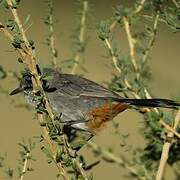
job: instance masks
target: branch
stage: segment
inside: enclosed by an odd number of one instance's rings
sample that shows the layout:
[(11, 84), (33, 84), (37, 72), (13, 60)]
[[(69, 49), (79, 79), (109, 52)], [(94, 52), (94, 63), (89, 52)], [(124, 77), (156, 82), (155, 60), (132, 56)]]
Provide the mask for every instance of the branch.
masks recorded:
[[(88, 178), (84, 170), (79, 161), (75, 158), (73, 158), (73, 161), (72, 159), (74, 165), (78, 168), (77, 169), (83, 178), (83, 180), (88, 180)], [(70, 145), (66, 137), (67, 136), (63, 136), (62, 138), (63, 142), (66, 152), (70, 157), (74, 157), (73, 151), (70, 147)]]
[(131, 34), (129, 22), (127, 18), (125, 17), (123, 17), (124, 27), (125, 25), (125, 30), (126, 32), (129, 45), (129, 49), (130, 53), (131, 61), (134, 67), (134, 68), (136, 72), (138, 68), (135, 55), (134, 40)]
[[(161, 180), (163, 175), (164, 169), (167, 161), (169, 150), (172, 144), (172, 142), (166, 142), (163, 147), (161, 159), (157, 175), (156, 180)], [(127, 20), (128, 19), (124, 17), (123, 21), (124, 21), (125, 28), (128, 39), (130, 50), (130, 52), (131, 60), (135, 68), (137, 69), (136, 61), (135, 56), (135, 51), (133, 41), (130, 30), (129, 23)], [(153, 30), (153, 35), (151, 39), (150, 39), (146, 49), (144, 57), (143, 56), (144, 61), (146, 60), (149, 52), (151, 50), (154, 43), (155, 36), (156, 34), (159, 17), (159, 14), (157, 14), (154, 21)], [(176, 132), (176, 129), (178, 125), (180, 117), (180, 110), (175, 119), (175, 121), (174, 128), (169, 127), (167, 124), (166, 125), (162, 119), (159, 121), (169, 132), (167, 137), (173, 138), (174, 134), (175, 135), (178, 137), (179, 137), (179, 133)], [(133, 90), (128, 80), (125, 77), (124, 82), (125, 84), (128, 89), (131, 90), (132, 95), (136, 98), (140, 98), (140, 96), (134, 91)], [(150, 94), (146, 88), (144, 88), (144, 91), (146, 98), (152, 98)], [(158, 109), (156, 107), (155, 112), (158, 113), (159, 113)], [(110, 42), (108, 46), (109, 47), (111, 47)], [(113, 63), (114, 62), (113, 58), (115, 58), (112, 56)], [(120, 67), (117, 68), (121, 71)], [(127, 167), (126, 167), (127, 169), (129, 168)], [(113, 56), (113, 53), (111, 53), (112, 54)]]
[(118, 65), (118, 60), (112, 47), (108, 39), (107, 38), (104, 40), (105, 44), (109, 50), (111, 54), (112, 58), (113, 64), (115, 68), (119, 74), (120, 77), (121, 73), (121, 70)]
[(25, 59), (30, 70), (31, 70), (33, 76), (34, 74), (35, 78), (33, 78), (33, 83), (34, 87), (37, 87), (38, 85), (39, 80), (38, 77), (38, 72), (37, 72), (35, 59), (31, 49), (30, 46), (28, 39), (26, 37), (25, 30), (24, 32), (23, 26), (21, 22), (17, 13), (17, 12), (16, 8), (13, 8), (13, 5), (12, 0), (6, 0), (8, 5), (9, 5), (10, 11), (11, 12), (18, 27), (23, 40), (25, 45), (25, 52), (27, 55), (26, 59)]
[[(114, 51), (111, 45), (109, 40), (107, 38), (104, 40), (105, 44), (109, 50), (111, 54), (113, 64), (118, 73), (119, 77), (120, 76), (122, 71), (118, 64), (118, 61), (117, 56), (116, 56)], [(127, 78), (125, 78), (124, 81), (125, 84), (130, 91), (133, 96), (138, 99), (141, 97), (134, 91), (133, 90), (133, 89), (129, 82)]]
[[(35, 55), (30, 47), (29, 43), (26, 36), (21, 22), (18, 16), (17, 11), (17, 10), (13, 8), (13, 5), (11, 0), (7, 0), (7, 2), (9, 6), (10, 11), (11, 11), (14, 18), (15, 23), (16, 22), (25, 45), (25, 48), (21, 47), (21, 51), (22, 53), (22, 49), (25, 54), (26, 55), (24, 61), (27, 62), (28, 67), (32, 73), (32, 79), (33, 87), (33, 91), (36, 92), (36, 90), (40, 91), (43, 98), (45, 102), (45, 107), (52, 122), (52, 123), (56, 129), (56, 127), (54, 121), (54, 115), (50, 105), (41, 84), (40, 77), (38, 74), (36, 66), (36, 60)], [(68, 174), (61, 163), (56, 161), (56, 145), (50, 138), (48, 130), (48, 127), (43, 127), (43, 132), (44, 138), (48, 144), (51, 152), (52, 153), (53, 161), (56, 165), (58, 169), (60, 174), (65, 180), (69, 180)], [(87, 180), (87, 178), (81, 166), (79, 166), (78, 171), (79, 169), (79, 172), (85, 180)], [(42, 113), (37, 113), (38, 121), (39, 119), (40, 124), (44, 122)], [(71, 152), (73, 151), (70, 146), (66, 146), (66, 144), (63, 144), (66, 149), (66, 151)], [(65, 134), (63, 134), (62, 136), (63, 140), (65, 138)], [(79, 163), (77, 159), (75, 160), (78, 166), (78, 162)]]
[(89, 180), (89, 179), (86, 174), (81, 164), (75, 159), (73, 159), (75, 165), (78, 170), (83, 178), (85, 178), (82, 180)]
[(112, 32), (115, 28), (118, 23), (118, 20), (117, 19), (113, 21), (110, 26), (109, 31)]
[(134, 12), (135, 14), (139, 13), (142, 9), (144, 5), (144, 3), (147, 1), (145, 0), (141, 0), (139, 4), (135, 10)]
[[(172, 138), (173, 140), (174, 134), (171, 132), (169, 132), (167, 136), (167, 140), (164, 144), (163, 147), (160, 161), (156, 177), (156, 180), (162, 180), (163, 178), (164, 173), (165, 169), (169, 154), (170, 148), (173, 143)], [(179, 110), (176, 115), (174, 122), (174, 124), (173, 129), (176, 130), (179, 124), (180, 120), (180, 110)], [(171, 141), (168, 140), (170, 139)]]
[[(12, 34), (10, 33), (9, 32), (1, 22), (0, 23), (0, 31), (2, 31), (2, 32), (5, 36), (6, 37), (11, 41), (12, 44), (14, 42), (14, 38)], [(15, 47), (15, 49), (19, 54), (22, 58), (26, 58), (26, 52), (19, 48)], [(27, 65), (25, 61), (22, 62)]]
[(154, 23), (153, 26), (153, 32), (151, 33), (153, 33), (151, 37), (145, 50), (144, 54), (142, 58), (142, 62), (145, 63), (145, 61), (146, 61), (150, 51), (152, 48), (154, 44), (155, 39), (157, 32), (158, 23), (159, 19), (159, 13), (157, 13), (155, 17)]
[(178, 8), (179, 10), (180, 6), (177, 1), (176, 3), (176, 0), (173, 0), (171, 1), (175, 4), (176, 8)]
[[(28, 67), (32, 73), (33, 77), (32, 75), (33, 90), (36, 91), (37, 88), (40, 89), (41, 93), (42, 94), (45, 101), (45, 103), (46, 109), (53, 123), (54, 119), (54, 116), (51, 108), (46, 97), (41, 84), (39, 75), (38, 74), (36, 66), (36, 60), (31, 48), (30, 47), (29, 43), (24, 30), (22, 24), (20, 20), (16, 9), (14, 8), (13, 7), (12, 0), (6, 0), (9, 6), (10, 10), (19, 29), (23, 40), (25, 45), (25, 49), (23, 49), (26, 54), (26, 56), (24, 53), (20, 55), (24, 56), (24, 61), (27, 63)], [(58, 169), (64, 180), (68, 180), (69, 179), (67, 173), (61, 163), (57, 163), (55, 157), (55, 155), (53, 149), (53, 143), (49, 138), (48, 130), (44, 128), (43, 129), (44, 137), (48, 143), (50, 147), (50, 149), (53, 155), (53, 160), (58, 168)], [(43, 122), (43, 116), (41, 113), (37, 113), (37, 116), (40, 123)], [(8, 36), (10, 39), (12, 42), (12, 38), (10, 38), (12, 36)], [(22, 53), (22, 50), (20, 50), (20, 53)]]
[[(66, 171), (61, 163), (62, 162), (57, 163), (56, 158), (56, 148), (55, 144), (51, 140), (49, 136), (48, 129), (46, 126), (41, 126), (43, 133), (43, 137), (48, 145), (51, 153), (52, 155), (52, 159), (58, 170), (60, 174), (63, 178), (65, 180), (69, 180), (69, 179), (68, 175)], [(41, 114), (37, 114), (39, 122), (40, 122), (40, 124), (44, 123), (43, 115)]]
[(53, 19), (53, 1), (51, 0), (49, 0), (49, 9), (48, 24), (47, 22), (49, 29), (49, 33), (50, 31), (49, 36), (49, 44), (50, 50), (52, 54), (52, 62), (55, 69), (57, 69), (57, 51), (55, 47), (55, 39), (54, 34)]
[[(146, 0), (141, 0), (140, 4), (139, 2), (138, 5), (135, 9), (133, 13), (136, 14), (138, 14), (142, 9)], [(111, 33), (113, 31), (118, 23), (118, 21), (121, 19), (115, 19), (111, 24), (109, 30)]]
[[(85, 0), (83, 2), (83, 9), (81, 18), (80, 22), (80, 26), (79, 39), (79, 44), (82, 45), (84, 41), (84, 37), (86, 24), (86, 19), (88, 8), (88, 2), (89, 1)], [(75, 73), (77, 69), (80, 58), (80, 52), (78, 49), (74, 57), (74, 61), (75, 61), (71, 71), (71, 74), (75, 74)]]
[(28, 152), (26, 155), (26, 159), (25, 157), (23, 168), (21, 173), (20, 178), (19, 180), (23, 180), (24, 176), (24, 175), (26, 172), (28, 160), (30, 154)]
[(165, 123), (161, 118), (159, 122), (160, 122), (166, 129), (172, 133), (178, 138), (180, 139), (180, 135), (177, 131), (173, 130), (175, 129), (173, 128), (166, 123)]
[(101, 153), (101, 156), (106, 159), (108, 159), (116, 163), (121, 166), (122, 166), (130, 171), (133, 175), (137, 177), (137, 179), (141, 180), (145, 180), (150, 179), (150, 178), (146, 176), (147, 177), (144, 177), (140, 176), (138, 171), (132, 167), (125, 161), (124, 160), (124, 159), (104, 149), (103, 149), (94, 143), (92, 142), (88, 142), (88, 144), (92, 150), (98, 153)]

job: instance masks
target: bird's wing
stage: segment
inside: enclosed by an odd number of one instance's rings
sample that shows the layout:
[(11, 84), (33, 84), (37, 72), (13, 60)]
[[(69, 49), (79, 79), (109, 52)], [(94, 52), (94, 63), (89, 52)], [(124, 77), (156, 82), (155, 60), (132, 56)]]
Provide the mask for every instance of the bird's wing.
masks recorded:
[(47, 85), (49, 88), (50, 89), (55, 89), (57, 93), (73, 96), (86, 96), (93, 97), (112, 98), (120, 98), (120, 96), (119, 95), (100, 85), (94, 82), (82, 77), (76, 75), (68, 74), (61, 74), (51, 69), (45, 72), (46, 76), (52, 76), (52, 80), (50, 77), (47, 84)]

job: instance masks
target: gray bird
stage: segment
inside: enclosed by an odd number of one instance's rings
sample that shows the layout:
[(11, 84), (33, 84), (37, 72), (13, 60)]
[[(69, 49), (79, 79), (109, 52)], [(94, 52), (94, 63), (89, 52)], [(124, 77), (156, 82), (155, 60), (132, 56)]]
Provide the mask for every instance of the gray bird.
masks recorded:
[[(111, 120), (121, 112), (133, 106), (152, 107), (179, 108), (180, 103), (167, 99), (130, 99), (124, 98), (120, 96), (116, 93), (94, 82), (82, 77), (76, 75), (68, 74), (62, 74), (50, 68), (44, 68), (42, 75), (42, 86), (55, 115), (60, 118), (60, 123), (63, 123), (66, 130), (68, 129), (67, 133), (71, 131), (81, 134), (86, 134), (89, 139), (103, 128), (105, 123), (106, 122)], [(24, 74), (20, 82), (20, 86), (9, 94), (13, 95), (23, 91), (25, 97), (30, 104), (34, 104), (35, 100), (35, 96), (32, 92), (32, 88), (31, 73), (26, 73), (28, 74)], [(73, 134), (69, 133), (70, 139), (73, 139)]]

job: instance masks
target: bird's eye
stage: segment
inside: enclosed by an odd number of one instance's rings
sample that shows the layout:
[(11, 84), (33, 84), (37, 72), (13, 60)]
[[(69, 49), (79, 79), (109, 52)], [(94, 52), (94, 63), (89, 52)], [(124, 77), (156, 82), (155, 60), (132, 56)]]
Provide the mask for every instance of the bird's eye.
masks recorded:
[(27, 75), (24, 75), (21, 81), (20, 86), (24, 88), (24, 89), (28, 89), (32, 87), (32, 83), (31, 76), (26, 74)]
[(24, 78), (25, 82), (30, 83), (32, 82), (31, 77), (32, 76), (25, 76)]

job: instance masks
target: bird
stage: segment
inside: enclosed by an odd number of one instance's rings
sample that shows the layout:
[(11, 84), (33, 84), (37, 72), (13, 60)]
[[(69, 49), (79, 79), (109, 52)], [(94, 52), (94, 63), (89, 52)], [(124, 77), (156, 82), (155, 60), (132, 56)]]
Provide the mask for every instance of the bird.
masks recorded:
[[(106, 122), (110, 121), (120, 113), (126, 110), (131, 108), (132, 106), (139, 107), (144, 107), (153, 108), (157, 107), (168, 108), (179, 108), (180, 103), (169, 99), (133, 99), (125, 98), (121, 96), (117, 93), (102, 86), (97, 83), (80, 76), (72, 74), (64, 74), (57, 71), (52, 68), (44, 68), (41, 74), (41, 79), (42, 87), (56, 117), (59, 117), (59, 122), (64, 125), (64, 130), (68, 135), (70, 139), (74, 139), (75, 133), (84, 134), (87, 141), (92, 137), (100, 132), (105, 126)], [(19, 87), (12, 91), (9, 95), (14, 95), (23, 92), (24, 95), (27, 101), (34, 106), (35, 104), (35, 96), (33, 92), (32, 79), (32, 73), (25, 73), (20, 81)]]

